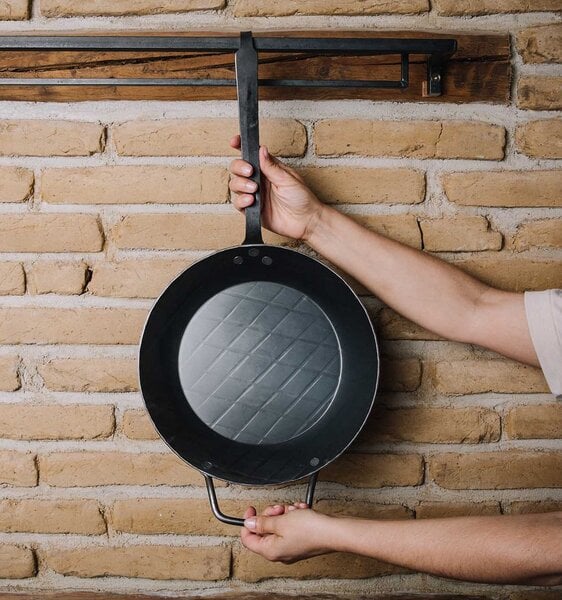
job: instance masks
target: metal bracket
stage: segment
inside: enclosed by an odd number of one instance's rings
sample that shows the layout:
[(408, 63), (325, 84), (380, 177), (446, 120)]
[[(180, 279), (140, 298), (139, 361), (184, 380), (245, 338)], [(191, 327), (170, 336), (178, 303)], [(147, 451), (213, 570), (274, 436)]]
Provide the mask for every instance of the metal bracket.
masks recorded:
[[(448, 58), (457, 50), (456, 39), (392, 38), (316, 38), (286, 37), (254, 37), (254, 45), (257, 52), (305, 52), (327, 55), (400, 55), (400, 79), (393, 80), (317, 79), (260, 79), (258, 84), (265, 86), (316, 87), (394, 88), (405, 89), (409, 86), (410, 55), (415, 54), (427, 55), (427, 81), (424, 86), (424, 96), (441, 96), (444, 66)], [(239, 37), (232, 36), (189, 37), (185, 36), (65, 36), (18, 35), (14, 36), (0, 36), (0, 51), (45, 51), (49, 50), (72, 51), (132, 51), (136, 52), (173, 51), (204, 51), (224, 53), (238, 51), (240, 44)], [(190, 78), (33, 78), (1, 77), (0, 86), (201, 86), (236, 86), (236, 79)]]
[(430, 97), (440, 96), (442, 93), (442, 87), (444, 67), (444, 62), (441, 56), (437, 55), (430, 55), (427, 60), (427, 79), (423, 86), (423, 95)]

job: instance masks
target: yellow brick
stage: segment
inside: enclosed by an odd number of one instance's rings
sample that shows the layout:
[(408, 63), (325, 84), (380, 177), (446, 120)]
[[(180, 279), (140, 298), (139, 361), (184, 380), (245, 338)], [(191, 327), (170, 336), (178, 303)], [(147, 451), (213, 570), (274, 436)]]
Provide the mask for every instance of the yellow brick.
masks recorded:
[(18, 356), (0, 356), (0, 391), (14, 391), (20, 388), (20, 381), (18, 372), (19, 360)]
[[(111, 525), (116, 531), (128, 533), (145, 534), (217, 535), (224, 536), (238, 536), (240, 530), (220, 522), (213, 516), (207, 499), (195, 500), (189, 499), (163, 498), (137, 499), (116, 500), (111, 509)], [(375, 519), (396, 519), (410, 517), (410, 512), (405, 507), (397, 505), (382, 505), (369, 502), (326, 500), (321, 499), (314, 504), (315, 510), (337, 516), (349, 516)], [(257, 507), (259, 512), (265, 508), (264, 501), (250, 500), (225, 500), (220, 501), (221, 508), (226, 514), (242, 516), (248, 504)], [(296, 497), (291, 497), (291, 488), (287, 488), (288, 491), (278, 490), (281, 495), (276, 502), (285, 503), (294, 502)]]
[(111, 166), (84, 168), (48, 169), (43, 172), (41, 183), (41, 196), (46, 202), (60, 204), (146, 204), (223, 203), (228, 200), (228, 170), (221, 167), (194, 167), (144, 166)]
[(114, 432), (114, 411), (113, 406), (62, 405), (40, 405), (0, 404), (0, 437), (11, 439), (33, 440), (54, 439), (92, 439), (109, 437)]
[(475, 206), (533, 207), (546, 206), (562, 206), (562, 171), (534, 170), (530, 171), (491, 171), (481, 172), (477, 171), (447, 174), (443, 178), (444, 189), (449, 200), (462, 205)]
[(33, 552), (30, 548), (8, 544), (0, 544), (0, 578), (7, 579), (18, 579), (32, 577), (36, 574), (36, 562)]
[(392, 204), (411, 204), (423, 202), (425, 194), (425, 180), (424, 173), (413, 169), (381, 169), (334, 167), (307, 167), (298, 170), (314, 193), (324, 202), (331, 204), (344, 204), (348, 203), (357, 204), (383, 203)]
[(517, 93), (517, 105), (521, 108), (535, 110), (558, 110), (562, 109), (562, 77), (545, 77), (528, 75), (520, 77)]
[(378, 313), (376, 318), (377, 326), (377, 332), (381, 334), (383, 338), (388, 339), (425, 340), (436, 340), (440, 339), (438, 336), (403, 317), (386, 306)]
[(526, 259), (509, 256), (505, 257), (487, 256), (476, 258), (454, 260), (453, 264), (477, 278), (488, 284), (502, 289), (521, 292), (527, 290), (536, 290), (561, 287), (562, 283), (562, 273), (559, 262), (555, 261)]
[(187, 260), (128, 260), (112, 263), (100, 263), (94, 266), (91, 280), (88, 286), (88, 291), (97, 296), (125, 297), (134, 298), (155, 298), (161, 294), (169, 283), (181, 272), (191, 265), (191, 261)]
[(2, 120), (0, 124), (0, 154), (20, 156), (88, 156), (102, 151), (104, 143), (104, 129), (100, 124), (83, 122), (47, 120)]
[(97, 252), (101, 250), (103, 245), (103, 236), (99, 220), (94, 215), (78, 214), (4, 214), (0, 220), (0, 252)]
[(0, 202), (23, 202), (29, 199), (33, 193), (34, 179), (33, 171), (18, 167), (0, 167)]
[(422, 501), (416, 508), (416, 518), (442, 518), (472, 516), (495, 515), (501, 514), (500, 506), (499, 502), (459, 502), (461, 503), (426, 501)]
[[(228, 142), (230, 137), (238, 133), (239, 129), (238, 121), (234, 119), (217, 118), (212, 119), (163, 120), (159, 121), (131, 121), (114, 126), (114, 138), (118, 153), (131, 156), (238, 156), (239, 152), (232, 149)], [(267, 145), (272, 154), (282, 156), (302, 156), (306, 148), (306, 130), (302, 124), (292, 119), (270, 119), (261, 121), (260, 128), (261, 143)]]
[(437, 408), (421, 407), (419, 408), (388, 409), (376, 408), (370, 417), (360, 437), (361, 443), (397, 442), (446, 443), (477, 443), (498, 441), (500, 437), (500, 416), (492, 410), (481, 408)]
[(562, 247), (562, 219), (542, 219), (544, 220), (529, 221), (520, 225), (517, 230), (514, 240), (514, 245), (517, 250), (525, 250), (536, 247), (551, 247), (558, 248)]
[(502, 246), (502, 234), (490, 229), (490, 225), (485, 217), (475, 216), (457, 216), (453, 218), (431, 219), (420, 219), (420, 225), (422, 230), (424, 249), (430, 251), (446, 251), (450, 252), (467, 251), (500, 250)]
[(439, 15), (450, 16), (474, 16), (501, 13), (515, 13), (541, 11), (557, 11), (561, 9), (559, 0), (524, 0), (463, 0), (461, 3), (457, 0), (433, 0), (432, 5), (437, 11)]
[(232, 4), (234, 15), (240, 17), (310, 15), (356, 15), (391, 14), (418, 14), (429, 11), (429, 0), (307, 0), (303, 2), (296, 0), (284, 0), (284, 2), (278, 2), (274, 0), (234, 0)]
[(47, 388), (54, 391), (97, 392), (129, 392), (138, 390), (137, 360), (132, 359), (112, 357), (89, 357), (87, 358), (65, 359), (54, 359), (44, 364), (38, 366), (38, 370)]
[(547, 500), (531, 501), (519, 501), (511, 502), (510, 507), (510, 514), (529, 514), (536, 513), (557, 512), (562, 510), (562, 501), (551, 500), (545, 499)]
[(407, 214), (399, 215), (365, 215), (349, 214), (349, 216), (366, 228), (390, 238), (411, 246), (415, 248), (421, 248), (421, 237), (417, 221), (414, 215)]
[(153, 249), (196, 249), (207, 250), (239, 245), (244, 237), (244, 224), (242, 215), (236, 214), (208, 214), (190, 213), (188, 214), (137, 214), (127, 215), (111, 232), (112, 238), (117, 247), (132, 249), (146, 248)]
[(35, 463), (35, 456), (29, 453), (10, 451), (0, 451), (0, 485), (5, 484), (12, 486), (27, 487), (33, 487), (37, 485), (37, 471)]
[(30, 0), (6, 0), (0, 4), (0, 20), (25, 20), (29, 18), (30, 12)]
[(156, 545), (132, 545), (124, 547), (91, 546), (66, 550), (53, 548), (45, 549), (42, 554), (47, 566), (62, 575), (81, 577), (95, 577), (114, 576), (164, 580), (185, 579), (200, 581), (214, 581), (228, 578), (230, 571), (230, 548), (226, 546), (194, 547), (183, 547)]
[(167, 0), (163, 2), (159, 0), (118, 0), (97, 0), (93, 2), (82, 2), (78, 0), (40, 0), (41, 14), (47, 17), (99, 16), (120, 16), (143, 15), (171, 13), (184, 13), (193, 11), (219, 9), (224, 7), (226, 0)]
[(0, 531), (11, 533), (56, 533), (61, 534), (72, 533), (90, 535), (99, 535), (106, 533), (106, 526), (97, 501), (84, 499), (78, 500), (45, 500), (32, 498), (0, 499)]
[(562, 436), (562, 405), (558, 404), (545, 404), (541, 405), (518, 406), (511, 409), (505, 418), (505, 430), (509, 438), (516, 439), (560, 439)]
[(559, 22), (555, 24), (543, 25), (527, 28), (520, 31), (517, 36), (517, 48), (525, 63), (549, 63), (562, 61), (562, 26)]
[[(0, 309), (0, 343), (9, 344), (138, 344), (141, 330), (146, 318), (146, 311), (141, 309), (101, 308), (44, 308), (40, 307), (18, 308), (6, 307)], [(33, 327), (29, 328), (29, 323), (33, 323)]]
[(25, 292), (25, 277), (22, 265), (19, 263), (10, 262), (6, 263), (0, 263), (0, 295), (23, 295)]
[(534, 488), (556, 488), (562, 486), (562, 453), (552, 452), (513, 450), (514, 451), (479, 453), (457, 454), (453, 453), (434, 456), (429, 460), (429, 472), (432, 480), (442, 487), (448, 489), (501, 489)]
[(291, 565), (275, 562), (270, 562), (240, 546), (234, 554), (233, 574), (235, 578), (248, 582), (256, 582), (268, 579), (278, 578), (301, 579), (358, 579), (376, 577), (404, 572), (404, 570), (389, 564), (378, 561), (374, 559), (351, 554), (339, 553), (328, 554), (301, 561)]
[(448, 395), (463, 394), (475, 394), (492, 392), (499, 393), (548, 393), (549, 390), (543, 375), (540, 369), (509, 360), (494, 360), (468, 359), (454, 361), (440, 362), (435, 364), (432, 376), (436, 389), (440, 392)]
[(58, 294), (78, 295), (82, 293), (86, 284), (87, 265), (83, 262), (73, 263), (68, 263), (48, 261), (37, 261), (26, 268), (26, 277), (29, 294), (47, 294), (51, 293)]
[(328, 466), (322, 472), (320, 478), (326, 481), (333, 481), (347, 486), (377, 488), (391, 486), (413, 486), (420, 485), (423, 481), (423, 460), (421, 456), (410, 454), (356, 454), (346, 453)]
[(545, 120), (532, 121), (519, 125), (516, 130), (515, 140), (519, 151), (533, 158), (562, 158), (562, 119), (543, 119)]
[(158, 439), (159, 436), (153, 424), (145, 410), (126, 410), (123, 417), (122, 429), (125, 436), (131, 439), (148, 440)]
[(45, 484), (58, 487), (82, 487), (112, 485), (169, 485), (173, 486), (194, 485), (202, 485), (204, 481), (202, 475), (182, 461), (170, 452), (165, 454), (147, 453), (93, 452), (65, 452), (48, 454), (39, 457), (40, 482)]
[(395, 156), (426, 159), (433, 158), (449, 158), (502, 159), (504, 154), (505, 132), (503, 127), (486, 123), (445, 121), (380, 121), (358, 120), (325, 120), (317, 123), (314, 130), (316, 154), (329, 156), (338, 155)]
[(389, 391), (404, 392), (415, 391), (420, 385), (421, 381), (422, 369), (421, 362), (416, 358), (406, 358), (398, 359), (382, 358), (380, 368), (381, 374), (380, 389), (383, 391)]

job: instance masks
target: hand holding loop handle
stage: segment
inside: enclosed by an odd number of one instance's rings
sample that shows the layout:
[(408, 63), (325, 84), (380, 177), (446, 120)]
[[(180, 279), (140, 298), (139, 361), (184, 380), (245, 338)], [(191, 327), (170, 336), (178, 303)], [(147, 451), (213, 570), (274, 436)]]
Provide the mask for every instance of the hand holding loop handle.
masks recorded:
[[(204, 474), (211, 507), (213, 514), (218, 520), (227, 524), (242, 527), (244, 526), (244, 519), (242, 518), (232, 517), (224, 514), (219, 507), (213, 480), (211, 476)], [(306, 502), (309, 508), (311, 508), (314, 500), (314, 494), (318, 476), (318, 472), (311, 474), (309, 478), (306, 496)]]
[(258, 99), (258, 58), (251, 32), (240, 32), (240, 48), (235, 54), (235, 64), (239, 114), (242, 158), (253, 166), (253, 172), (251, 178), (258, 186), (257, 190), (254, 195), (254, 203), (245, 209), (246, 227), (246, 236), (243, 244), (263, 244), (261, 229), (261, 178), (259, 160), (259, 122)]

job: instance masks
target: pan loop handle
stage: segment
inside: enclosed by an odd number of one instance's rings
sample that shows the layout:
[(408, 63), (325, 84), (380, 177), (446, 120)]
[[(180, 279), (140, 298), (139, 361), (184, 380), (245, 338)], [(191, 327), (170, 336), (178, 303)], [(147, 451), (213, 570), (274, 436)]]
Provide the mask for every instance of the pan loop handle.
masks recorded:
[(246, 234), (243, 244), (263, 244), (261, 229), (261, 176), (259, 162), (259, 122), (258, 99), (258, 57), (251, 32), (240, 32), (240, 47), (235, 54), (235, 64), (241, 143), (242, 158), (251, 164), (253, 168), (251, 179), (258, 187), (254, 195), (254, 203), (245, 209), (246, 229)]
[[(213, 480), (211, 476), (204, 474), (207, 490), (212, 511), (215, 517), (220, 521), (227, 524), (241, 527), (244, 526), (244, 519), (226, 515), (221, 511), (219, 507)], [(312, 507), (317, 480), (318, 476), (318, 472), (311, 474), (309, 479), (306, 496), (306, 502), (310, 508)]]

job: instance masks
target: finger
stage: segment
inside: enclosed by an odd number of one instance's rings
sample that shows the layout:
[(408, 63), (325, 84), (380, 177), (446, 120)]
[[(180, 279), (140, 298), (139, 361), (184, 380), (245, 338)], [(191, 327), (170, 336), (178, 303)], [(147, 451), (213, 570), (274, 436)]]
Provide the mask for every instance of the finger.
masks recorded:
[(274, 185), (279, 185), (286, 181), (293, 176), (287, 172), (282, 164), (274, 157), (270, 154), (265, 146), (260, 146), (260, 166), (263, 173)]
[(232, 148), (236, 149), (240, 149), (241, 141), (240, 135), (235, 135), (230, 139), (229, 143)]
[(308, 504), (303, 502), (298, 502), (294, 505), (298, 507), (296, 508), (303, 509), (308, 508)]
[(269, 517), (259, 516), (257, 517), (252, 517), (245, 519), (244, 524), (246, 528), (253, 532), (261, 535), (271, 533), (275, 533), (277, 529), (277, 525), (278, 517)]
[(254, 196), (250, 194), (236, 194), (232, 197), (232, 201), (234, 205), (238, 210), (242, 210), (254, 203)]
[(248, 506), (245, 511), (244, 514), (244, 519), (256, 516), (257, 512), (254, 506)]
[(255, 193), (258, 187), (256, 183), (253, 181), (244, 177), (232, 176), (229, 182), (229, 187), (233, 192), (240, 193)]
[(283, 514), (284, 514), (285, 510), (283, 506), (279, 505), (273, 505), (275, 506), (270, 506), (266, 507), (262, 513), (263, 516), (277, 516)]
[(251, 175), (253, 171), (253, 168), (251, 164), (241, 159), (233, 159), (230, 164), (230, 170), (232, 174), (237, 175), (244, 177), (247, 177)]

